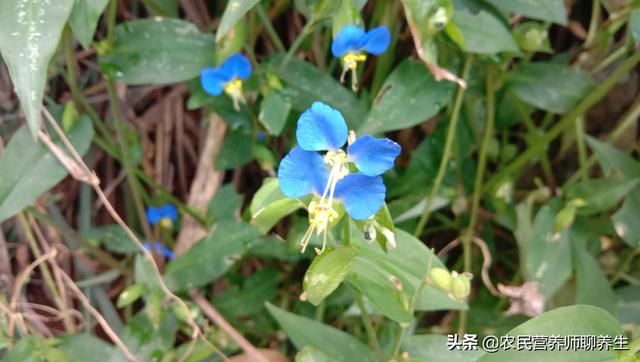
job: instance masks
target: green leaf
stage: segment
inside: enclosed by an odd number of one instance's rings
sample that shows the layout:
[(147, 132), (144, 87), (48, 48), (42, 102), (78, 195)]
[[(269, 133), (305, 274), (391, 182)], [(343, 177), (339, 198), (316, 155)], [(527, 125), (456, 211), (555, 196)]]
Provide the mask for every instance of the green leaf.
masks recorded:
[[(624, 334), (622, 328), (615, 318), (607, 312), (597, 307), (585, 305), (574, 305), (576, 306), (561, 307), (545, 313), (526, 322), (509, 331), (508, 335), (514, 336), (555, 335), (602, 335), (615, 336)], [(501, 349), (494, 353), (486, 354), (478, 360), (484, 362), (497, 361), (495, 362), (510, 361), (527, 362), (542, 361), (588, 362), (603, 361), (616, 361), (616, 351), (610, 350), (600, 351), (594, 350), (588, 351), (584, 350), (558, 351), (519, 351), (515, 349), (506, 350)]]
[[(356, 251), (357, 255), (373, 264), (383, 272), (385, 276), (382, 280), (390, 284), (388, 277), (391, 276), (398, 279), (402, 286), (403, 299), (410, 300), (417, 287), (426, 277), (429, 265), (433, 268), (447, 268), (422, 242), (403, 230), (396, 228), (396, 248), (392, 249), (385, 253), (380, 247), (366, 241), (357, 228), (352, 228), (352, 246)], [(443, 292), (429, 285), (425, 285), (418, 297), (416, 303), (416, 310), (420, 311), (443, 310), (458, 310), (467, 308), (466, 303), (459, 303), (454, 301)]]
[[(296, 59), (292, 59), (284, 69), (276, 68), (279, 76), (289, 84), (282, 92), (284, 100), (292, 105), (293, 109), (303, 112), (315, 101), (321, 101), (340, 111), (344, 117), (349, 129), (357, 129), (361, 122), (363, 121), (366, 114), (366, 110), (364, 106), (358, 99), (351, 90), (346, 88), (331, 76), (327, 73), (306, 62)], [(271, 64), (279, 65), (283, 58), (280, 54), (271, 58)]]
[(453, 362), (462, 362), (475, 361), (486, 353), (481, 350), (471, 350), (467, 351), (463, 350), (450, 350), (447, 346), (447, 336), (441, 335), (413, 335), (403, 342), (401, 350), (408, 352), (412, 362), (416, 361), (425, 362), (438, 362), (442, 361)]
[(234, 189), (234, 185), (232, 182), (221, 187), (208, 205), (208, 213), (213, 219), (217, 221), (229, 219), (235, 220), (237, 217), (238, 210), (241, 206), (243, 201), (243, 196), (237, 193)]
[(117, 304), (117, 308), (122, 308), (126, 306), (131, 304), (140, 298), (147, 289), (146, 285), (142, 284), (132, 284), (122, 291), (118, 297)]
[(640, 322), (640, 285), (630, 285), (616, 289), (615, 292), (618, 297), (619, 302), (618, 306), (619, 310), (618, 318), (621, 324), (631, 324)]
[(218, 224), (213, 234), (197, 242), (188, 252), (177, 257), (167, 265), (165, 276), (165, 282), (170, 289), (178, 291), (184, 291), (205, 285), (215, 280), (224, 274), (249, 248), (251, 243), (255, 241), (259, 235), (258, 230), (248, 224), (226, 220)]
[(67, 354), (70, 361), (83, 361), (108, 362), (127, 361), (127, 360), (123, 353), (115, 347), (102, 340), (87, 333), (81, 333), (79, 334), (75, 334), (63, 336), (59, 348), (62, 351)]
[[(34, 141), (26, 124), (16, 132), (0, 157), (0, 209), (0, 221), (3, 221), (19, 212), (36, 201), (39, 196), (60, 182), (68, 173), (55, 156), (42, 143)], [(85, 154), (89, 148), (94, 134), (91, 122), (88, 118), (82, 117), (74, 126), (67, 135), (72, 144), (81, 155)], [(64, 150), (66, 149), (61, 140), (54, 139), (54, 142)]]
[(590, 179), (581, 181), (573, 185), (565, 191), (567, 199), (574, 199), (578, 198), (583, 199), (586, 203), (585, 207), (578, 208), (578, 213), (587, 214), (593, 214), (608, 210), (614, 207), (639, 184), (640, 178), (628, 180), (608, 179)]
[(80, 231), (82, 237), (88, 240), (94, 240), (98, 241), (109, 250), (118, 253), (126, 254), (138, 252), (139, 250), (122, 227), (116, 224), (95, 227)]
[(177, 0), (142, 0), (145, 6), (153, 15), (174, 17), (178, 17), (178, 7)]
[(354, 337), (342, 331), (313, 320), (295, 315), (268, 303), (266, 305), (269, 311), (288, 335), (291, 341), (298, 350), (302, 350), (306, 345), (319, 350), (330, 357), (330, 361), (342, 361), (346, 362), (357, 361), (375, 361), (376, 358), (372, 351), (363, 343)]
[(352, 267), (346, 280), (351, 285), (366, 297), (376, 309), (386, 316), (400, 323), (409, 323), (413, 321), (413, 315), (409, 311), (409, 299), (401, 288), (399, 279), (372, 262), (360, 257), (357, 257)]
[(70, 362), (69, 356), (59, 349), (53, 347), (50, 341), (39, 337), (31, 336), (24, 336), (14, 345), (10, 352), (3, 356), (3, 362)]
[(552, 22), (562, 25), (567, 25), (567, 17), (564, 0), (511, 0), (507, 1), (501, 0), (486, 0), (490, 3), (502, 11), (509, 13), (516, 13), (525, 17)]
[(485, 54), (489, 54), (503, 52), (518, 52), (518, 47), (506, 25), (493, 15), (485, 10), (481, 10), (475, 14), (463, 9), (456, 9), (453, 14), (453, 24), (458, 28), (462, 35), (464, 43), (462, 48), (467, 52)]
[(49, 62), (56, 50), (64, 26), (73, 6), (73, 0), (42, 1), (38, 0), (1, 0), (0, 5), (0, 52), (4, 61), (7, 65), (12, 81), (34, 138), (41, 123), (42, 100), (47, 79), (47, 70)]
[(331, 358), (324, 353), (323, 350), (318, 349), (311, 346), (305, 346), (300, 352), (296, 354), (295, 362), (331, 362)]
[(260, 231), (265, 234), (279, 221), (286, 216), (299, 209), (304, 207), (304, 203), (298, 199), (292, 199), (288, 198), (281, 192), (278, 180), (277, 178), (270, 178), (265, 180), (262, 186), (256, 193), (253, 198), (250, 206), (250, 210), (252, 217), (251, 223), (257, 226)]
[(629, 31), (632, 37), (636, 44), (640, 43), (640, 8), (636, 8), (631, 10), (628, 26), (629, 27)]
[(361, 133), (379, 133), (392, 130), (407, 128), (426, 121), (437, 113), (449, 103), (453, 86), (451, 82), (438, 82), (422, 63), (408, 59), (399, 65), (388, 77), (374, 101), (371, 109), (366, 119), (357, 131)]
[(570, 110), (576, 103), (582, 99), (595, 84), (592, 78), (584, 71), (565, 65), (547, 62), (536, 62), (522, 65), (515, 69), (508, 84), (509, 88), (523, 101), (536, 107), (555, 113), (564, 113)]
[(249, 136), (245, 134), (243, 130), (239, 129), (237, 130), (230, 130), (228, 131), (223, 144), (216, 160), (215, 167), (218, 170), (227, 170), (240, 167), (250, 162), (253, 158), (253, 153), (251, 147), (252, 140)]
[(539, 281), (541, 293), (547, 298), (551, 297), (566, 281), (570, 277), (572, 268), (571, 249), (568, 231), (558, 234), (554, 233), (556, 215), (561, 207), (557, 199), (540, 208), (531, 225), (525, 209), (519, 205), (518, 214), (518, 222), (515, 234), (519, 246), (521, 257), (521, 267), (526, 281)]
[(304, 289), (307, 293), (308, 301), (315, 305), (319, 304), (339, 286), (347, 275), (353, 264), (355, 259), (355, 253), (352, 248), (342, 247), (335, 249), (327, 249), (314, 259), (304, 276)]
[(227, 4), (218, 28), (216, 36), (216, 41), (220, 41), (229, 30), (252, 8), (261, 0), (230, 0)]
[(585, 246), (585, 242), (580, 240), (573, 240), (573, 254), (576, 277), (576, 304), (588, 304), (603, 308), (614, 315), (618, 315), (617, 306), (617, 299), (611, 287), (598, 262), (589, 252)]
[(633, 248), (640, 247), (640, 222), (637, 221), (640, 220), (640, 196), (637, 191), (627, 196), (621, 208), (616, 213), (612, 215), (611, 220), (615, 230), (619, 237), (623, 239), (627, 244)]
[(241, 289), (235, 288), (231, 288), (222, 294), (215, 297), (212, 302), (219, 311), (226, 316), (237, 317), (243, 316), (258, 312), (264, 308), (264, 302), (273, 300), (277, 295), (277, 288), (279, 280), (277, 270), (271, 267), (266, 267), (248, 277), (244, 283)]
[(259, 120), (264, 126), (269, 134), (276, 136), (280, 135), (286, 124), (287, 119), (291, 109), (291, 104), (285, 100), (283, 96), (277, 92), (273, 92), (261, 101), (260, 107)]
[(612, 177), (621, 177), (627, 180), (636, 178), (640, 178), (640, 162), (637, 161), (629, 155), (609, 144), (592, 137), (588, 136), (586, 138), (587, 143), (594, 153), (605, 175)]
[(69, 24), (76, 38), (85, 49), (89, 48), (93, 39), (99, 19), (109, 1), (110, 0), (76, 0), (69, 18)]
[(128, 84), (136, 85), (145, 84), (168, 84), (188, 80), (198, 76), (202, 68), (213, 64), (214, 56), (214, 39), (212, 34), (201, 33), (191, 22), (173, 18), (154, 18), (126, 22), (118, 25), (115, 31), (115, 44), (110, 53), (99, 58), (101, 65), (111, 67), (115, 69), (113, 76), (118, 80)]

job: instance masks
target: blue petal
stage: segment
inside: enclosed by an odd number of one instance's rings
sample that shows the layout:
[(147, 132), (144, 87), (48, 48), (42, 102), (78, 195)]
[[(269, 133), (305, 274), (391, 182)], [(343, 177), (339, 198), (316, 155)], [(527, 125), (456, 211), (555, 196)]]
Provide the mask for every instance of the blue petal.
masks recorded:
[(375, 214), (382, 206), (384, 202), (386, 189), (381, 176), (368, 176), (361, 174), (350, 174), (337, 183), (334, 197), (343, 203), (349, 215), (356, 220), (364, 220)]
[(380, 26), (375, 28), (368, 31), (360, 40), (358, 48), (363, 49), (367, 52), (374, 55), (379, 55), (383, 53), (388, 47), (390, 43), (391, 39), (390, 33), (387, 27), (383, 26)]
[(252, 70), (252, 66), (249, 60), (243, 55), (238, 53), (232, 55), (222, 64), (221, 69), (222, 74), (230, 79), (236, 77), (240, 79), (244, 79), (248, 78), (251, 74)]
[(151, 251), (151, 244), (147, 241), (145, 241), (143, 245), (146, 250)]
[(152, 225), (159, 223), (163, 216), (162, 215), (159, 208), (158, 208), (150, 206), (146, 208), (146, 214), (148, 222)]
[(169, 259), (173, 259), (175, 256), (174, 252), (170, 249), (158, 243), (155, 244), (155, 249), (161, 254), (167, 258)]
[(311, 151), (321, 151), (341, 148), (347, 140), (348, 130), (344, 119), (340, 112), (321, 102), (314, 102), (311, 107), (304, 112), (300, 117), (298, 121), (296, 135), (298, 143), (304, 150)]
[(351, 160), (356, 164), (359, 171), (366, 175), (373, 176), (380, 175), (393, 167), (395, 160), (401, 151), (401, 147), (395, 142), (387, 138), (377, 139), (369, 135), (365, 135), (357, 140), (346, 148)]
[(364, 29), (353, 25), (347, 25), (341, 29), (334, 39), (331, 46), (332, 54), (336, 57), (340, 57), (344, 55), (348, 52), (353, 50), (354, 51), (359, 50), (360, 47), (358, 46), (361, 39), (365, 34)]
[(293, 198), (300, 197), (314, 192), (320, 194), (323, 192), (328, 180), (328, 173), (324, 165), (323, 158), (318, 153), (303, 150), (300, 146), (296, 146), (280, 163), (278, 171), (278, 177), (281, 190), (287, 196)]
[(212, 95), (216, 96), (221, 95), (225, 84), (228, 80), (223, 79), (220, 73), (220, 68), (212, 67), (206, 67), (201, 72), (200, 81), (203, 88), (206, 92)]
[(176, 206), (168, 203), (160, 207), (160, 212), (162, 216), (162, 218), (167, 218), (171, 220), (172, 221), (176, 221), (178, 216), (178, 212)]

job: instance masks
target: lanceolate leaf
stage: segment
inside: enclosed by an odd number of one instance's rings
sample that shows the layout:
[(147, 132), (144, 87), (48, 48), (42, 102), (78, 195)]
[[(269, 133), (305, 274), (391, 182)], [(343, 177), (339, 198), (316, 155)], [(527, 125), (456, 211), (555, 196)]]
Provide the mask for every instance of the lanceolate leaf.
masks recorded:
[(178, 19), (157, 18), (131, 21), (116, 26), (115, 43), (112, 52), (100, 58), (101, 65), (110, 71), (115, 78), (128, 84), (166, 84), (184, 81), (197, 77), (204, 66), (213, 65), (214, 49), (214, 41), (213, 34), (202, 33), (190, 22)]
[[(2, 154), (0, 158), (0, 221), (6, 220), (34, 202), (42, 194), (61, 181), (68, 173), (55, 156), (43, 145), (33, 139), (27, 127), (23, 126), (12, 138), (6, 149)], [(91, 122), (88, 118), (83, 117), (76, 123), (67, 136), (81, 155), (89, 149), (94, 133)], [(58, 145), (64, 150), (64, 146), (61, 141), (56, 141)]]
[(275, 318), (287, 334), (292, 342), (298, 350), (302, 350), (305, 346), (310, 346), (320, 350), (329, 356), (331, 361), (375, 361), (376, 359), (371, 350), (363, 343), (354, 337), (342, 331), (313, 320), (296, 315), (279, 308), (271, 304), (267, 303), (267, 307), (272, 316)]
[(244, 14), (248, 12), (251, 8), (257, 4), (261, 0), (232, 0), (228, 2), (221, 20), (216, 36), (216, 40), (218, 41), (233, 27), (235, 23), (241, 19)]
[(88, 48), (91, 44), (100, 17), (109, 1), (110, 0), (76, 0), (69, 20), (69, 24), (71, 27), (75, 36), (84, 48)]
[(47, 70), (49, 62), (56, 49), (63, 28), (71, 11), (74, 1), (70, 0), (1, 0), (0, 5), (0, 51), (4, 60), (7, 64), (13, 83), (29, 125), (34, 136), (40, 126), (43, 94), (47, 77)]

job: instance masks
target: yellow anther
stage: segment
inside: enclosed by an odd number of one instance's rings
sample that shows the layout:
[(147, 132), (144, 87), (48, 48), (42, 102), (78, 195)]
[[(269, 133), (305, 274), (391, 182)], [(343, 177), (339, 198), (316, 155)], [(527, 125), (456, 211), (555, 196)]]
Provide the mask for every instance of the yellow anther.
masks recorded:
[(162, 218), (159, 223), (162, 228), (170, 228), (172, 225), (172, 220), (166, 217), (164, 218)]
[(345, 64), (349, 69), (354, 70), (356, 69), (359, 62), (364, 62), (366, 59), (366, 55), (364, 54), (359, 53), (355, 52), (350, 52), (348, 53), (342, 57), (342, 59)]
[(239, 79), (233, 79), (225, 84), (224, 89), (225, 92), (232, 97), (240, 95), (242, 90), (242, 81)]

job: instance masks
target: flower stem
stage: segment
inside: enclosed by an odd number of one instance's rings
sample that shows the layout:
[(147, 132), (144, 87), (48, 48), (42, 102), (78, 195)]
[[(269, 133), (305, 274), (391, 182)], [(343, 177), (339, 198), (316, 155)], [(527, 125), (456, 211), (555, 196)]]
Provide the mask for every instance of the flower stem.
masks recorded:
[(280, 38), (274, 28), (262, 4), (258, 3), (256, 7), (256, 11), (258, 16), (262, 22), (269, 37), (274, 44), (278, 51), (285, 52), (286, 50)]
[[(450, 159), (458, 121), (465, 90), (462, 86), (458, 85), (457, 92), (455, 98), (454, 105), (447, 134), (447, 136), (443, 154), (430, 196), (428, 198), (422, 215), (418, 223), (414, 232), (414, 236), (419, 237), (424, 229), (429, 218), (432, 205), (434, 200), (437, 195), (445, 175), (447, 166)], [(465, 61), (462, 78), (466, 81), (467, 80), (473, 59), (473, 54), (468, 54)]]
[[(478, 163), (474, 185), (474, 192), (471, 206), (470, 219), (469, 224), (463, 235), (462, 240), (464, 267), (464, 272), (472, 272), (472, 267), (471, 243), (474, 235), (477, 221), (480, 201), (482, 194), (482, 186), (486, 167), (487, 151), (493, 130), (495, 114), (495, 94), (493, 74), (494, 75), (493, 67), (491, 64), (487, 67), (486, 102), (486, 120), (482, 139), (479, 151)], [(467, 311), (460, 311), (459, 325), (458, 332), (463, 333), (466, 327), (467, 315)]]
[(575, 107), (571, 111), (565, 115), (545, 134), (534, 144), (530, 146), (514, 160), (491, 178), (484, 186), (482, 192), (484, 193), (491, 190), (502, 180), (506, 177), (515, 173), (531, 159), (572, 125), (575, 118), (583, 114), (605, 96), (613, 86), (617, 84), (620, 79), (628, 74), (640, 61), (640, 52), (636, 52), (630, 57), (625, 60), (605, 81), (601, 83), (592, 91)]
[(362, 319), (366, 332), (368, 336), (369, 344), (371, 346), (379, 360), (381, 362), (385, 360), (384, 352), (382, 350), (378, 340), (374, 329), (368, 312), (364, 304), (362, 296), (360, 292), (356, 288), (352, 288), (354, 293), (354, 297), (355, 301), (359, 308), (361, 313)]
[(304, 40), (311, 32), (315, 24), (315, 20), (312, 16), (311, 18), (305, 25), (302, 29), (300, 33), (296, 38), (289, 49), (285, 56), (284, 60), (280, 66), (280, 70), (283, 70), (288, 64), (291, 60), (294, 54), (301, 45)]

